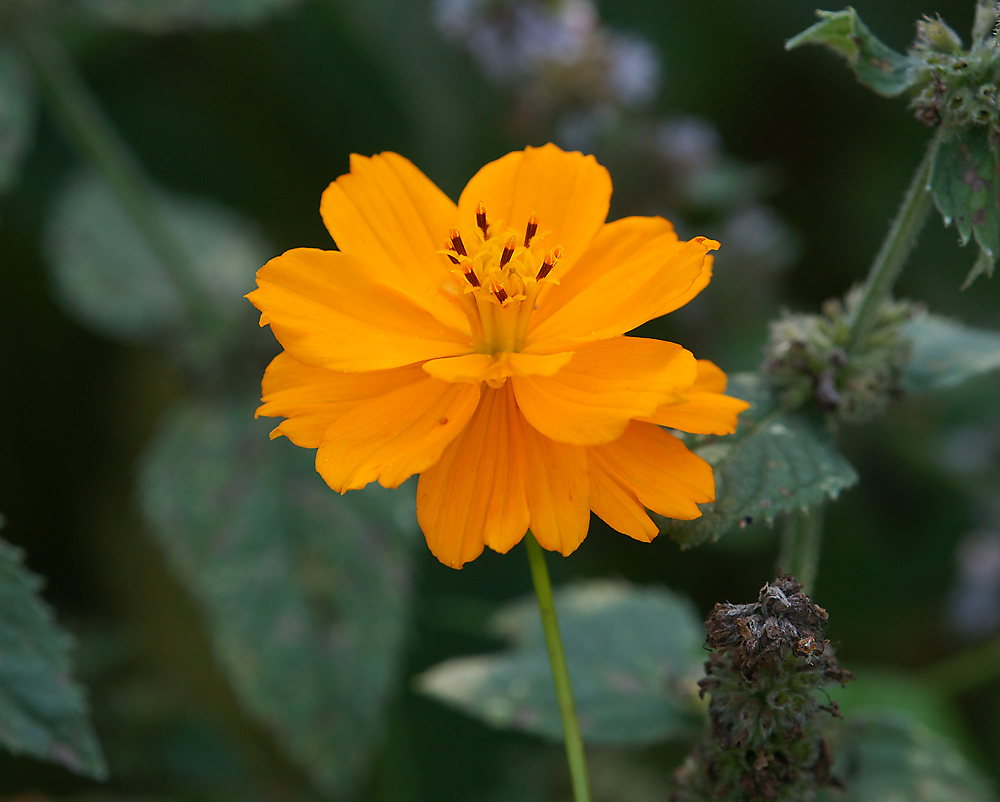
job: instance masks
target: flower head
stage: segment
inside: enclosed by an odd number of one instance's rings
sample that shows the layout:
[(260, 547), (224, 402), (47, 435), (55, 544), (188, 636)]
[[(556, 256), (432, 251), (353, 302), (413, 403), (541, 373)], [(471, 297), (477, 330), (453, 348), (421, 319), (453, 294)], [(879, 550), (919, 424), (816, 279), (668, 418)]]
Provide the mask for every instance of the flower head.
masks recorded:
[(659, 217), (631, 217), (605, 224), (611, 193), (610, 176), (593, 158), (548, 145), (510, 154), (485, 166), (469, 181), (456, 206), (408, 160), (394, 153), (351, 158), (351, 171), (331, 184), (322, 197), (321, 216), (340, 250), (294, 249), (268, 262), (257, 274), (258, 289), (247, 295), (284, 348), (264, 373), (261, 415), (286, 418), (272, 433), (317, 451), (316, 468), (332, 488), (343, 493), (375, 481), (392, 488), (418, 473), (417, 516), (431, 550), (444, 564), (459, 568), (488, 547), (506, 553), (530, 528), (543, 547), (569, 555), (587, 535), (591, 509), (617, 531), (648, 542), (659, 532), (645, 509), (684, 520), (700, 516), (697, 504), (714, 500), (713, 470), (661, 426), (699, 433), (728, 434), (746, 403), (724, 395), (725, 374), (676, 344), (624, 334), (687, 303), (710, 280), (712, 239), (679, 240), (669, 222)]

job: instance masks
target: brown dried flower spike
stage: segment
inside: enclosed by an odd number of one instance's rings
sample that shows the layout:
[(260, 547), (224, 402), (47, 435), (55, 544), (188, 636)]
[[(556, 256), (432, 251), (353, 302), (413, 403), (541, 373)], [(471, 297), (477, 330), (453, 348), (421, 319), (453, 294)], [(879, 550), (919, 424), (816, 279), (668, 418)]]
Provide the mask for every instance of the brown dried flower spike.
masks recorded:
[(717, 604), (706, 622), (707, 643), (714, 651), (706, 665), (707, 676), (699, 682), (702, 695), (709, 692), (711, 731), (675, 775), (676, 789), (671, 802), (692, 802), (696, 800), (784, 800), (800, 802), (814, 799), (818, 789), (830, 784), (830, 754), (822, 735), (819, 712), (839, 716), (838, 706), (819, 691), (823, 686), (852, 680), (852, 675), (838, 666), (832, 645), (824, 638), (829, 615), (802, 592), (802, 586), (789, 574), (762, 588), (758, 601), (752, 604)]

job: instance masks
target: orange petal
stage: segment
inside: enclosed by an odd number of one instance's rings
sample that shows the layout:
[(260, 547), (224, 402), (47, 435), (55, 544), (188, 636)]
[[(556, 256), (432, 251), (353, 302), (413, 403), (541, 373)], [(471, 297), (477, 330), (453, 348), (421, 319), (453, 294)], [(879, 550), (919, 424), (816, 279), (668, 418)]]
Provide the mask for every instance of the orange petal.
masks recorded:
[(646, 512), (645, 508), (632, 491), (620, 484), (605, 471), (600, 461), (588, 458), (589, 492), (590, 506), (594, 513), (614, 529), (635, 539), (645, 542), (650, 542), (659, 534), (659, 529)]
[(516, 377), (512, 380), (519, 408), (531, 425), (553, 440), (580, 445), (607, 443), (620, 438), (632, 417), (652, 415), (663, 404), (681, 400), (696, 378), (696, 361), (690, 353), (678, 345), (658, 340), (629, 337), (616, 337), (609, 340), (581, 345), (567, 366), (553, 376)]
[(298, 360), (314, 366), (345, 371), (367, 371), (398, 367), (424, 360), (467, 353), (472, 350), (469, 330), (458, 330), (445, 325), (410, 299), (372, 279), (366, 265), (343, 253), (304, 248), (292, 250), (270, 261), (257, 272), (258, 289), (246, 296), (263, 313), (280, 343)]
[(385, 487), (396, 487), (415, 473), (423, 471), (438, 461), (446, 446), (459, 435), (478, 405), (480, 391), (477, 385), (446, 383), (422, 374), (418, 380), (361, 403), (331, 423), (325, 432), (316, 456), (316, 468), (331, 487), (341, 492), (363, 487), (376, 479)]
[(698, 374), (695, 383), (691, 389), (694, 392), (702, 392), (721, 393), (725, 392), (728, 380), (726, 374), (717, 366), (709, 360), (703, 359), (698, 359)]
[(723, 435), (735, 432), (739, 413), (750, 407), (746, 401), (722, 394), (726, 384), (726, 376), (720, 369), (708, 360), (698, 360), (698, 378), (691, 390), (686, 393), (686, 402), (662, 406), (649, 420), (659, 425), (691, 433)]
[(682, 442), (654, 424), (634, 421), (629, 424), (624, 435), (613, 443), (588, 448), (588, 458), (614, 482), (633, 495), (646, 507), (664, 516), (680, 519), (694, 519), (702, 514), (696, 505), (714, 500), (715, 495), (713, 470), (709, 464), (688, 450)]
[(423, 368), (430, 375), (448, 381), (464, 381), (468, 382), (495, 381), (499, 383), (511, 376), (529, 376), (534, 375), (553, 376), (573, 358), (573, 352), (564, 352), (548, 355), (540, 355), (511, 352), (502, 352), (495, 355), (479, 354), (479, 353), (433, 360), (424, 363)]
[(678, 241), (669, 223), (661, 218), (630, 217), (604, 226), (579, 261), (556, 286), (550, 286), (539, 300), (539, 307), (532, 317), (525, 341), (525, 349), (543, 352), (570, 349), (575, 343), (604, 339), (627, 332), (686, 303), (705, 287), (710, 280), (712, 259), (706, 254), (719, 246), (717, 242), (700, 237), (684, 242)]
[(555, 442), (536, 431), (526, 421), (522, 421), (522, 430), (525, 447), (525, 492), (530, 513), (530, 528), (540, 545), (549, 550), (556, 551), (565, 556), (575, 551), (585, 538), (589, 529), (590, 513), (586, 451), (584, 447)]
[(411, 162), (398, 154), (387, 152), (367, 158), (356, 154), (351, 156), (350, 172), (334, 181), (323, 194), (320, 209), (323, 220), (340, 250), (364, 262), (376, 280), (406, 295), (450, 325), (458, 327), (463, 316), (453, 297), (441, 294), (440, 289), (451, 278), (450, 265), (438, 251), (458, 217), (456, 205)]
[(485, 166), (470, 180), (459, 200), (459, 213), (463, 225), (474, 226), (476, 209), (480, 201), (485, 203), (490, 219), (523, 234), (529, 216), (534, 213), (538, 219), (537, 251), (562, 245), (563, 255), (552, 277), (558, 277), (580, 257), (607, 216), (612, 189), (610, 175), (593, 157), (574, 152), (566, 152), (551, 143), (539, 148), (528, 147), (523, 151), (511, 153)]
[(523, 423), (509, 388), (507, 384), (499, 390), (486, 389), (477, 410), (465, 431), (444, 451), (439, 462), (421, 474), (417, 492), (417, 518), (431, 551), (443, 564), (456, 568), (477, 557), (486, 545), (500, 552), (506, 552), (523, 538), (529, 524), (529, 512), (525, 494), (525, 447), (522, 434)]
[(384, 371), (347, 373), (314, 367), (300, 362), (285, 351), (275, 357), (265, 372), (262, 383), (263, 404), (257, 411), (257, 416), (288, 418), (272, 432), (272, 438), (283, 434), (298, 446), (317, 449), (322, 443), (324, 434), (331, 423), (355, 407), (398, 388), (424, 379), (425, 375), (418, 364)]

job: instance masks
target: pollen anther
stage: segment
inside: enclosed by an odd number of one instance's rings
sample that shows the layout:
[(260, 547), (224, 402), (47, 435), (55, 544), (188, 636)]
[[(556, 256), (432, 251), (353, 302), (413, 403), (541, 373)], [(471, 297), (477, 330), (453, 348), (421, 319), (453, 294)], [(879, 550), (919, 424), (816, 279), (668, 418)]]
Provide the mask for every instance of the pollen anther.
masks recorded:
[(463, 256), (467, 256), (468, 255), (462, 239), (461, 234), (458, 228), (452, 228), (449, 235), (453, 247), (456, 252)]
[(498, 280), (494, 280), (491, 285), (491, 291), (500, 303), (502, 304), (507, 300), (508, 296), (505, 290)]
[(525, 248), (529, 247), (531, 242), (537, 231), (538, 225), (538, 219), (533, 213), (528, 217), (523, 244)]
[(543, 263), (536, 276), (536, 280), (540, 280), (544, 278), (549, 274), (563, 254), (563, 250), (560, 245), (546, 253)]
[(507, 240), (503, 249), (499, 265), (501, 269), (507, 265), (513, 254), (516, 244), (516, 237), (512, 235)]
[(466, 278), (473, 287), (480, 287), (481, 284), (471, 264), (465, 264), (463, 267), (463, 271)]
[(476, 214), (477, 224), (481, 231), (484, 239), (488, 239), (488, 223), (485, 203), (480, 201), (476, 210)]

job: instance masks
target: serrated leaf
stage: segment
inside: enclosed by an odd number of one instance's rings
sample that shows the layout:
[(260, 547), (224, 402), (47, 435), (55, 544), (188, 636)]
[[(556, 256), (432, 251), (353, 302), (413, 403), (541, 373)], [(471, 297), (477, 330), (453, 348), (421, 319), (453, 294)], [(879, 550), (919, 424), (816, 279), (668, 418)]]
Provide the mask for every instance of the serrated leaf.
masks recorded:
[(774, 401), (762, 380), (750, 373), (734, 376), (727, 393), (751, 401), (752, 408), (741, 415), (740, 425), (735, 435), (712, 439), (693, 450), (715, 468), (716, 499), (713, 503), (700, 505), (704, 515), (691, 521), (662, 519), (662, 529), (685, 548), (716, 540), (739, 523), (762, 519), (771, 523), (777, 515), (807, 509), (829, 498), (834, 498), (859, 480), (856, 471), (812, 425), (796, 414), (776, 412)]
[(898, 53), (878, 40), (864, 24), (851, 7), (838, 12), (816, 11), (820, 21), (786, 42), (786, 49), (790, 50), (805, 44), (821, 44), (844, 56), (860, 81), (876, 92), (887, 97), (895, 97), (909, 89), (917, 79), (916, 70), (917, 62), (909, 56)]
[(217, 657), (245, 708), (271, 728), (292, 758), (307, 770), (318, 788), (335, 795), (346, 794), (367, 769), (370, 750), (380, 734), (382, 715), (398, 679), (410, 609), (412, 547), (416, 531), (413, 490), (386, 491), (378, 486), (340, 496), (329, 488), (315, 472), (312, 454), (281, 440), (268, 442), (269, 422), (253, 420), (253, 403), (223, 405), (192, 402), (177, 410), (162, 428), (145, 459), (139, 482), (143, 514), (184, 582), (201, 606)]
[[(58, 296), (69, 311), (96, 330), (130, 341), (162, 340), (173, 344), (193, 335), (180, 299), (170, 276), (105, 183), (94, 174), (84, 174), (69, 180), (58, 197), (45, 227), (46, 248)], [(272, 254), (253, 225), (214, 203), (161, 194), (160, 207), (165, 220), (192, 259), (192, 266), (217, 316), (230, 327), (242, 328), (254, 316), (242, 296), (252, 288), (254, 273)]]
[(84, 692), (70, 676), (69, 651), (71, 640), (54, 622), (51, 611), (37, 593), (42, 581), (23, 567), (20, 552), (0, 539), (0, 744), (15, 754), (26, 754), (57, 763), (77, 773), (103, 780), (107, 772), (98, 742), (89, 722)]
[[(704, 627), (692, 604), (663, 588), (638, 588), (622, 582), (594, 581), (564, 587), (556, 593), (556, 605), (582, 733), (588, 743), (641, 745), (689, 734), (701, 726), (695, 701), (697, 680), (702, 674)], [(449, 660), (422, 674), (416, 682), (421, 691), (499, 728), (518, 729), (554, 739), (562, 739), (561, 721), (536, 601), (533, 597), (507, 605), (494, 619), (494, 628), (512, 643), (506, 652)]]
[(1000, 332), (972, 328), (940, 316), (929, 315), (910, 321), (903, 326), (902, 333), (912, 342), (912, 352), (903, 372), (904, 386), (909, 393), (945, 389), (957, 386), (979, 375), (1000, 369)]
[(837, 724), (830, 739), (834, 758), (832, 775), (845, 785), (843, 789), (828, 788), (820, 792), (819, 802), (993, 802), (997, 800), (985, 777), (966, 760), (949, 742), (905, 717), (884, 713), (857, 714)]
[(82, 4), (96, 17), (109, 24), (155, 33), (202, 27), (218, 28), (236, 26), (247, 27), (295, 5), (299, 0), (83, 0)]
[(935, 202), (947, 226), (954, 222), (964, 246), (974, 234), (980, 249), (977, 259), (961, 288), (966, 288), (981, 274), (991, 275), (1000, 253), (1000, 147), (987, 127), (974, 125), (957, 131), (938, 145), (931, 174), (931, 188)]
[(29, 72), (19, 58), (8, 48), (0, 44), (0, 192), (7, 190), (19, 177), (21, 163), (30, 143), (33, 133), (36, 114), (36, 103), (35, 88)]

